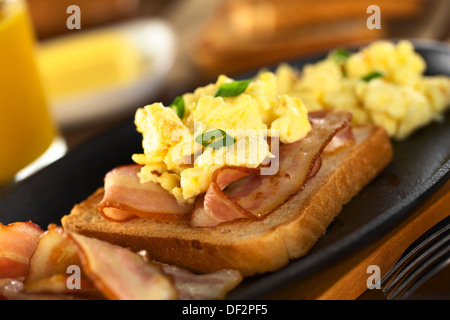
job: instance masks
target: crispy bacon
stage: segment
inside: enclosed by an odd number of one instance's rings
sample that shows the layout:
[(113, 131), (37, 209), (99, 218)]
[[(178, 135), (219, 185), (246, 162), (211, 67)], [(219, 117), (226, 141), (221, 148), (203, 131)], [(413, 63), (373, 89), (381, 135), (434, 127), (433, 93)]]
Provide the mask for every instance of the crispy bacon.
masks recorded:
[(109, 220), (116, 221), (125, 221), (137, 217), (153, 217), (171, 220), (178, 219), (184, 219), (186, 214), (192, 211), (192, 205), (182, 205), (178, 203), (174, 197), (157, 183), (149, 182), (141, 184), (137, 175), (140, 169), (140, 165), (126, 165), (115, 168), (105, 176), (105, 194), (103, 199), (99, 206), (99, 211), (102, 216)]
[(40, 236), (42, 235), (43, 231), (40, 227), (30, 221), (26, 222), (17, 222), (6, 225), (0, 224), (0, 278), (10, 278), (23, 277), (27, 275), (29, 267), (29, 260), (37, 245)]
[[(307, 181), (316, 174), (321, 163), (320, 158), (321, 153), (336, 134), (341, 130), (347, 127), (351, 118), (351, 114), (344, 112), (327, 112), (322, 111), (308, 114), (313, 128), (303, 140), (290, 144), (282, 144), (279, 149), (279, 171), (273, 176), (266, 175), (250, 174), (232, 183), (224, 190), (218, 187), (217, 179), (229, 181), (234, 180), (215, 175), (205, 197), (203, 204), (197, 203), (190, 217), (189, 223), (193, 227), (210, 227), (226, 221), (242, 218), (260, 219), (277, 208), (302, 189)], [(223, 175), (232, 171), (223, 171)]]

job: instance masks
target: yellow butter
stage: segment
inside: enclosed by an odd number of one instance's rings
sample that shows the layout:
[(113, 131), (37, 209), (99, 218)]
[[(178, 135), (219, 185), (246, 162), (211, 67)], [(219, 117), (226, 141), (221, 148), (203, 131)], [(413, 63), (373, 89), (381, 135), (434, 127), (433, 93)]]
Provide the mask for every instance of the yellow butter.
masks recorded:
[(41, 44), (38, 51), (38, 59), (46, 88), (51, 98), (57, 100), (80, 96), (129, 84), (136, 80), (142, 68), (142, 56), (136, 46), (125, 33), (110, 30), (104, 31), (88, 32), (49, 41)]

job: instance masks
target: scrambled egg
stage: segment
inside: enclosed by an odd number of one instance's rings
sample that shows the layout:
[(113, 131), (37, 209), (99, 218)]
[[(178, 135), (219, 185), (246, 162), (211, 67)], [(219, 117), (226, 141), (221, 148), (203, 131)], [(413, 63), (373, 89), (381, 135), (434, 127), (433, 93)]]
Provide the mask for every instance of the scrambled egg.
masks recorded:
[[(443, 111), (450, 106), (450, 78), (446, 76), (424, 76), (426, 65), (422, 57), (415, 52), (412, 44), (408, 41), (400, 41), (396, 44), (386, 41), (377, 41), (355, 53), (350, 55), (343, 61), (337, 61), (332, 53), (325, 59), (314, 64), (305, 65), (301, 73), (287, 65), (281, 65), (276, 72), (284, 92), (292, 96), (300, 98), (309, 110), (325, 109), (348, 110), (353, 112), (353, 124), (375, 123), (384, 126), (392, 138), (403, 139), (410, 135), (416, 129), (432, 121), (441, 119)], [(363, 79), (374, 72), (379, 73), (372, 80)]]
[[(210, 184), (214, 170), (226, 165), (236, 165), (255, 168), (274, 156), (271, 152), (267, 137), (276, 137), (281, 143), (292, 143), (303, 138), (312, 129), (307, 117), (307, 111), (322, 109), (348, 110), (353, 113), (353, 124), (375, 123), (384, 126), (392, 138), (402, 139), (411, 134), (415, 129), (441, 117), (450, 104), (450, 78), (445, 76), (428, 77), (423, 75), (426, 68), (424, 60), (415, 52), (411, 42), (401, 41), (396, 44), (385, 41), (378, 41), (353, 54), (348, 54), (338, 59), (332, 53), (325, 59), (314, 64), (306, 65), (300, 72), (285, 64), (279, 66), (275, 72), (261, 71), (248, 85), (243, 92), (230, 96), (217, 96), (218, 89), (235, 82), (222, 74), (217, 81), (182, 96), (182, 112), (158, 102), (137, 110), (135, 120), (136, 128), (143, 136), (143, 153), (133, 155), (133, 160), (143, 166), (139, 174), (141, 183), (149, 181), (157, 183), (167, 190), (181, 203), (192, 203), (197, 195), (205, 192)], [(210, 132), (222, 132), (227, 143), (217, 149), (203, 144), (203, 136)]]
[[(242, 93), (229, 97), (215, 96), (218, 88), (225, 84), (233, 83), (233, 80), (223, 75), (219, 76), (216, 82), (197, 89), (192, 93), (183, 94), (184, 110), (182, 120), (178, 116), (175, 110), (160, 103), (155, 103), (137, 110), (135, 117), (136, 128), (143, 136), (143, 154), (133, 154), (133, 159), (136, 163), (144, 165), (138, 175), (142, 183), (149, 181), (158, 183), (172, 194), (181, 203), (192, 203), (197, 195), (205, 192), (210, 184), (213, 172), (224, 165), (236, 165), (254, 168), (262, 164), (265, 160), (273, 158), (267, 138), (276, 137), (283, 143), (292, 143), (303, 138), (312, 129), (307, 117), (307, 109), (299, 98), (286, 95), (280, 85), (278, 77), (273, 72), (262, 72), (253, 79)], [(231, 144), (218, 148), (211, 148), (195, 141), (204, 134), (217, 129), (223, 130), (232, 140)]]

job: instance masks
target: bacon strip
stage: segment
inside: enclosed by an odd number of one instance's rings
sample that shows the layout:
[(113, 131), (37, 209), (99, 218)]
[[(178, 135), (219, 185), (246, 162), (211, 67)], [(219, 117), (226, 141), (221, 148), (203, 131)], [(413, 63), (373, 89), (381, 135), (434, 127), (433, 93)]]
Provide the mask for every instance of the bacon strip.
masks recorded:
[(41, 237), (35, 251), (30, 260), (30, 269), (27, 277), (24, 283), (26, 291), (36, 293), (87, 294), (98, 295), (94, 285), (83, 273), (81, 275), (79, 288), (73, 288), (68, 286), (69, 277), (73, 274), (67, 271), (70, 266), (80, 266), (81, 264), (78, 254), (78, 249), (72, 239), (68, 238), (63, 229), (55, 225), (51, 224), (48, 229)]
[(37, 245), (40, 236), (42, 235), (43, 231), (40, 227), (30, 221), (26, 222), (17, 222), (6, 225), (0, 224), (0, 278), (10, 278), (23, 277), (27, 275), (29, 267), (29, 260)]
[(99, 206), (99, 211), (102, 216), (109, 220), (116, 221), (124, 221), (137, 217), (135, 216), (161, 218), (171, 220), (184, 219), (186, 214), (192, 211), (192, 205), (181, 205), (176, 200), (169, 192), (156, 183), (149, 182), (141, 184), (137, 175), (140, 169), (140, 165), (126, 165), (118, 167), (107, 173), (105, 177), (105, 195)]
[(324, 154), (331, 154), (335, 152), (344, 147), (347, 147), (355, 143), (355, 138), (351, 125), (346, 125), (343, 129), (338, 132), (333, 138), (323, 151)]
[(195, 204), (194, 209), (190, 216), (189, 225), (193, 227), (200, 226), (213, 226), (223, 222), (239, 219), (253, 218), (252, 214), (241, 208), (234, 202), (224, 196), (223, 189), (233, 182), (250, 175), (258, 174), (259, 169), (252, 169), (244, 167), (226, 166), (218, 169), (214, 172), (211, 183), (205, 195), (197, 198)]
[(172, 276), (179, 295), (179, 299), (184, 300), (215, 300), (224, 299), (227, 293), (236, 287), (243, 279), (243, 277), (238, 270), (225, 269), (206, 274), (195, 274), (187, 270), (174, 266), (163, 264), (162, 269), (164, 273)]
[(79, 252), (81, 256), (82, 264), (84, 270), (97, 287), (107, 298), (116, 300), (120, 299), (125, 300), (156, 300), (177, 299), (177, 294), (176, 289), (168, 277), (163, 274), (159, 266), (155, 264), (146, 262), (137, 254), (127, 249), (96, 239), (87, 237), (73, 233), (68, 233), (75, 242), (79, 248)]
[[(242, 281), (242, 276), (238, 271), (230, 270), (222, 270), (213, 273), (198, 275), (177, 267), (156, 263), (148, 259), (148, 256), (99, 240), (72, 233), (66, 233), (62, 228), (55, 225), (50, 225), (48, 230), (37, 240), (37, 246), (30, 260), (30, 270), (24, 282), (11, 278), (0, 279), (0, 299), (31, 300), (42, 299), (123, 299), (127, 300), (150, 299), (221, 299)], [(67, 268), (76, 266), (81, 269), (80, 287), (69, 287), (69, 282), (75, 284), (67, 278), (73, 274)], [(26, 224), (27, 228), (34, 228), (31, 224)], [(14, 226), (23, 227), (19, 223)]]
[(24, 291), (24, 283), (15, 279), (5, 278), (0, 280), (0, 300), (57, 300), (85, 300), (86, 298), (82, 296), (76, 296), (65, 294), (59, 294), (51, 292), (47, 293), (32, 293)]
[(197, 204), (191, 214), (189, 222), (191, 227), (210, 227), (226, 221), (230, 221), (239, 218), (261, 219), (284, 203), (293, 195), (300, 191), (308, 180), (318, 171), (320, 155), (324, 149), (336, 134), (347, 126), (351, 119), (351, 114), (346, 112), (325, 112), (321, 111), (309, 114), (312, 129), (304, 139), (294, 143), (281, 145), (279, 149), (279, 171), (273, 176), (253, 174), (248, 175), (229, 185), (227, 189), (222, 191), (217, 185), (217, 174), (207, 191), (203, 205)]

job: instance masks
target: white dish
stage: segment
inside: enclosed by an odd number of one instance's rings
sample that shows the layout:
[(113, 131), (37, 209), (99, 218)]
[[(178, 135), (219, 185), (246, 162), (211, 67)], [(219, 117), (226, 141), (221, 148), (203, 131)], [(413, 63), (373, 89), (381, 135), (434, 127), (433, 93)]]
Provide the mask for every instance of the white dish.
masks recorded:
[[(150, 100), (157, 94), (164, 82), (165, 77), (172, 66), (175, 57), (176, 49), (175, 35), (171, 27), (165, 21), (154, 19), (143, 19), (123, 23), (90, 32), (97, 32), (115, 30), (125, 33), (136, 46), (145, 59), (152, 62), (144, 65), (138, 77), (126, 85), (116, 86), (88, 93), (81, 93), (74, 96), (56, 100), (50, 97), (51, 110), (59, 126), (63, 128), (74, 127), (116, 117), (129, 111), (137, 109)], [(63, 39), (50, 40), (58, 41)]]

